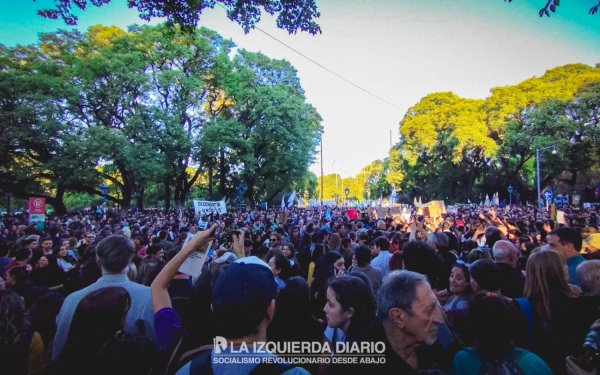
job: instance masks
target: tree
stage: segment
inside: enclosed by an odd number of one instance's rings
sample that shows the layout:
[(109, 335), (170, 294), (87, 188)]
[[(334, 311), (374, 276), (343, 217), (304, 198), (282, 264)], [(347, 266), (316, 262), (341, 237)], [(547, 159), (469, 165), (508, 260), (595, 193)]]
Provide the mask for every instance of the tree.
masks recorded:
[[(271, 15), (277, 15), (277, 27), (286, 30), (291, 34), (300, 30), (314, 35), (321, 32), (320, 27), (314, 20), (320, 16), (314, 0), (212, 0), (200, 1), (178, 0), (128, 0), (128, 7), (137, 9), (141, 18), (148, 21), (154, 18), (166, 18), (169, 25), (178, 25), (189, 31), (195, 29), (200, 19), (200, 15), (208, 8), (213, 8), (218, 5), (226, 9), (228, 18), (237, 23), (248, 33), (259, 21), (263, 11)], [(55, 8), (41, 10), (37, 13), (43, 17), (51, 19), (61, 19), (68, 25), (76, 25), (78, 20), (71, 10), (74, 6), (84, 11), (89, 4), (98, 7), (110, 3), (110, 0), (55, 0)]]
[[(0, 162), (0, 188), (4, 191), (10, 191), (13, 196), (20, 198), (35, 196), (45, 197), (58, 214), (63, 214), (66, 210), (63, 201), (64, 194), (69, 185), (93, 177), (88, 171), (90, 164), (85, 162), (72, 164), (78, 153), (77, 140), (66, 125), (59, 98), (65, 94), (67, 86), (53, 59), (32, 46), (9, 49), (0, 45), (0, 145)], [(62, 48), (68, 49), (71, 41), (79, 40), (79, 33), (60, 33), (55, 36), (63, 39)]]
[(272, 200), (278, 193), (301, 185), (305, 173), (313, 159), (321, 128), (319, 115), (311, 105), (307, 104), (296, 71), (287, 61), (270, 59), (262, 54), (240, 50), (228, 68), (213, 78), (214, 82), (222, 91), (224, 98), (221, 102), (231, 103), (223, 107), (203, 132), (200, 145), (202, 165), (217, 167), (221, 195), (230, 194), (237, 183), (244, 182), (248, 187), (245, 196), (252, 201)]
[[(546, 4), (540, 9), (538, 13), (540, 18), (544, 16), (550, 17), (550, 13), (556, 13), (557, 8), (560, 4), (560, 0), (546, 0)], [(597, 13), (600, 6), (600, 1), (596, 0), (591, 1), (597, 3), (590, 8), (588, 14), (593, 15)], [(504, 0), (510, 3), (513, 0)]]

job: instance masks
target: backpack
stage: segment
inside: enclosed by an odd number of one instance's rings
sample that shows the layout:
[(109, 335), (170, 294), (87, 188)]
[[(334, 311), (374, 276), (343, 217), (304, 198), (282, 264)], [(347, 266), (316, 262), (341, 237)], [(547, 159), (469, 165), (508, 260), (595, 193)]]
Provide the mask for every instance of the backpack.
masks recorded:
[(520, 348), (514, 348), (507, 354), (499, 358), (487, 359), (481, 358), (474, 348), (471, 347), (463, 349), (481, 360), (481, 365), (478, 372), (479, 375), (524, 375), (524, 372), (519, 368), (517, 364), (519, 360), (527, 351)]

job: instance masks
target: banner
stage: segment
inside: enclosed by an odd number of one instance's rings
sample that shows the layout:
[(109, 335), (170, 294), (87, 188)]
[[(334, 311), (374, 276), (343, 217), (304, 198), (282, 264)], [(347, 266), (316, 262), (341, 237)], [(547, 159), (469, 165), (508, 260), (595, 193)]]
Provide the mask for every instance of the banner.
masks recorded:
[(37, 226), (41, 231), (45, 230), (46, 208), (45, 198), (34, 197), (30, 197), (28, 201), (29, 215), (29, 225), (33, 224)]
[(29, 214), (44, 214), (45, 216), (46, 208), (45, 198), (31, 197), (30, 197), (28, 201), (29, 210)]
[(225, 201), (214, 201), (194, 200), (194, 209), (196, 214), (201, 215), (212, 214), (210, 213), (226, 214), (227, 212)]

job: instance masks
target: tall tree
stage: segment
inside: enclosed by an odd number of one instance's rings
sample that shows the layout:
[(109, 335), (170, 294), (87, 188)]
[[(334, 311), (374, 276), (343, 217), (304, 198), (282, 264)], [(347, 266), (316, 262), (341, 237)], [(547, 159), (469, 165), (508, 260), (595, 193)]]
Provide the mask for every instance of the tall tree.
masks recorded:
[[(321, 29), (315, 21), (320, 15), (314, 0), (210, 0), (200, 1), (178, 0), (128, 0), (128, 7), (137, 9), (141, 18), (148, 21), (154, 18), (166, 18), (169, 25), (178, 25), (189, 31), (194, 29), (198, 24), (201, 14), (208, 8), (213, 8), (218, 5), (226, 9), (228, 18), (237, 23), (248, 33), (260, 20), (262, 11), (272, 15), (277, 15), (277, 26), (291, 33), (303, 31), (313, 34), (320, 33)], [(85, 11), (89, 4), (98, 7), (108, 4), (112, 0), (55, 0), (54, 8), (41, 10), (37, 13), (45, 18), (56, 19), (60, 18), (68, 25), (76, 25), (78, 19), (72, 11), (73, 6)]]

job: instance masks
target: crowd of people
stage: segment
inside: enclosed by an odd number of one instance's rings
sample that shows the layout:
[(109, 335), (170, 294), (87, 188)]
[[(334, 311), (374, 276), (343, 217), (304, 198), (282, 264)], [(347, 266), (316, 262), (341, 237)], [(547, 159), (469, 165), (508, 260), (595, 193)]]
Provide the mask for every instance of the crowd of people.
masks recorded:
[[(560, 224), (552, 219), (549, 212), (532, 206), (506, 207), (467, 205), (450, 209), (436, 218), (413, 213), (410, 217), (367, 209), (327, 208), (299, 208), (243, 211), (199, 215), (192, 210), (94, 211), (47, 217), (44, 230), (27, 224), (27, 215), (3, 216), (0, 227), (0, 373), (7, 374), (363, 374), (373, 370), (379, 374), (453, 373), (463, 374), (596, 374), (600, 366), (600, 241), (598, 208), (566, 209)], [(291, 343), (320, 343), (331, 350), (304, 354), (321, 360), (295, 364), (286, 354), (254, 349), (244, 352), (245, 357), (260, 357), (260, 361), (227, 361), (252, 343)], [(353, 362), (341, 343), (369, 349), (368, 342), (381, 344), (377, 362)], [(199, 267), (193, 272), (182, 272), (186, 263)]]

